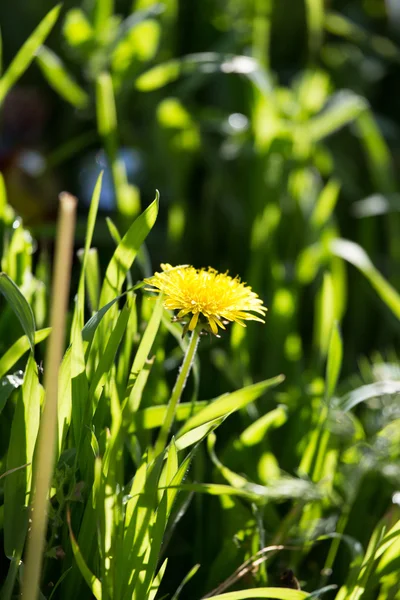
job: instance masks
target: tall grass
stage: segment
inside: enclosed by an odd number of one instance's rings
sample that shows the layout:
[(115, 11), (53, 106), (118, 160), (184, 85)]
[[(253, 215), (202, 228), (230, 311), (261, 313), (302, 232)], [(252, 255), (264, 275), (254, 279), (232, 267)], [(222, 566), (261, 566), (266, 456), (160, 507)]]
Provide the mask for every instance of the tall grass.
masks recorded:
[[(9, 170), (0, 179), (0, 210), (2, 245), (0, 288), (4, 298), (0, 320), (1, 522), (3, 543), (1, 597), (74, 598), (118, 599), (189, 598), (334, 598), (338, 600), (399, 600), (399, 360), (393, 348), (399, 329), (397, 180), (390, 151), (361, 85), (341, 90), (333, 69), (343, 39), (364, 46), (363, 30), (319, 1), (307, 1), (302, 9), (308, 34), (303, 68), (283, 79), (272, 68), (276, 27), (283, 5), (276, 2), (224, 2), (210, 15), (170, 0), (155, 4), (140, 0), (121, 17), (111, 1), (97, 0), (92, 8), (53, 9), (36, 28), (0, 78), (0, 104), (34, 59), (45, 79), (62, 100), (60, 111), (69, 127), (62, 144), (47, 158), (48, 174), (55, 165), (71, 175), (71, 192), (76, 185), (70, 166), (94, 146), (106, 150), (106, 173), (98, 175), (86, 223), (78, 222), (79, 260), (73, 263), (66, 345), (58, 374), (56, 443), (47, 449), (56, 466), (48, 490), (48, 521), (43, 553), (33, 545), (35, 527), (34, 486), (45, 460), (37, 442), (50, 398), (45, 380), (57, 374), (42, 346), (50, 335), (49, 314), (57, 299), (49, 294), (51, 278), (43, 227), (35, 227), (40, 249), (8, 202), (14, 202)], [(203, 337), (181, 403), (170, 402), (179, 366), (190, 342), (158, 300), (142, 290), (142, 281), (160, 261), (211, 266), (240, 273), (269, 306), (267, 325), (232, 326), (221, 340)], [(130, 175), (121, 147), (140, 151), (147, 178), (144, 185)], [(116, 203), (116, 222), (99, 214), (107, 176), (111, 177)], [(393, 43), (379, 36), (369, 40), (380, 61), (395, 61), (399, 52)], [(186, 56), (176, 51), (183, 17), (193, 36)], [(26, 565), (26, 546), (38, 554), (35, 568)], [(43, 45), (58, 17), (62, 26), (47, 46)], [(162, 190), (151, 203), (150, 190)]]

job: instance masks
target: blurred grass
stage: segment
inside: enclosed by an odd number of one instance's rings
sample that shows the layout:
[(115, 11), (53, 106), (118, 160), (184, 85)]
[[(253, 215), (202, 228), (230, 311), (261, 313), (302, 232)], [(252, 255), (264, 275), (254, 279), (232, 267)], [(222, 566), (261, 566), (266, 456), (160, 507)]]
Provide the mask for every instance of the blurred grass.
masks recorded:
[[(399, 66), (398, 25), (388, 2), (351, 2), (226, 0), (202, 3), (96, 0), (71, 3), (0, 6), (2, 74), (0, 81), (0, 216), (2, 305), (0, 315), (0, 525), (5, 549), (0, 561), (3, 598), (16, 597), (22, 579), (32, 472), (39, 468), (34, 450), (43, 396), (41, 380), (42, 341), (48, 336), (50, 265), (55, 228), (52, 220), (54, 199), (63, 187), (81, 198), (71, 288), (67, 347), (60, 369), (56, 466), (50, 496), (48, 531), (40, 598), (201, 598), (215, 590), (214, 597), (334, 598), (338, 600), (399, 600), (399, 360), (398, 356), (400, 229), (397, 201), (399, 130), (397, 103)], [(202, 339), (191, 379), (176, 413), (172, 439), (154, 454), (155, 430), (164, 424), (170, 392), (186, 345), (178, 325), (134, 284), (161, 262), (213, 267), (242, 275), (269, 307), (266, 327), (234, 327), (220, 339)], [(306, 593), (281, 587), (286, 569), (292, 569)], [(17, 211), (33, 223), (34, 238), (23, 225)], [(263, 555), (263, 549), (275, 545), (281, 549)], [(27, 90), (33, 86), (40, 92), (36, 99)]]

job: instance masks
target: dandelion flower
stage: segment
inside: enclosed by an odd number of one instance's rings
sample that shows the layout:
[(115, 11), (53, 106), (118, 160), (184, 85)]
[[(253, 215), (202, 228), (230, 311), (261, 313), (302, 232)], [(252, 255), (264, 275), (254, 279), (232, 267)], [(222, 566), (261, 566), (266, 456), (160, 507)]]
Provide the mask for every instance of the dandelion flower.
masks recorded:
[(176, 321), (186, 318), (190, 319), (184, 331), (193, 330), (199, 325), (217, 335), (218, 327), (225, 329), (226, 322), (235, 322), (243, 326), (245, 320), (252, 320), (264, 322), (263, 318), (267, 310), (263, 305), (262, 301), (254, 291), (237, 277), (233, 278), (226, 273), (220, 273), (211, 268), (205, 269), (196, 269), (192, 266), (184, 265), (173, 267), (169, 264), (161, 264), (162, 273), (156, 272), (154, 276), (145, 280), (147, 290), (164, 294), (164, 304), (165, 308), (178, 311)]

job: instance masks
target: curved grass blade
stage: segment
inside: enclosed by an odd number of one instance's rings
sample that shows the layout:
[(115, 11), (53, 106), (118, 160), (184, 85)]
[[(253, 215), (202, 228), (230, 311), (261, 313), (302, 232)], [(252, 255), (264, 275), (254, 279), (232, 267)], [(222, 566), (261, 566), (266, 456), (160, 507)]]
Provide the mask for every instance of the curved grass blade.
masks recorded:
[(86, 563), (83, 557), (78, 544), (72, 530), (71, 524), (70, 511), (68, 507), (67, 512), (67, 521), (69, 532), (72, 550), (76, 561), (80, 571), (83, 577), (91, 590), (92, 594), (95, 596), (96, 600), (102, 600), (102, 588), (101, 583), (97, 577), (91, 572)]
[(344, 239), (336, 239), (331, 242), (330, 247), (332, 253), (337, 256), (349, 262), (361, 271), (381, 298), (398, 319), (400, 319), (400, 296), (393, 286), (385, 279), (375, 267), (367, 254), (362, 247), (355, 243)]
[(361, 386), (350, 392), (342, 398), (340, 399), (339, 403), (340, 411), (347, 412), (359, 404), (371, 399), (387, 395), (400, 394), (400, 381), (381, 381)]
[(4, 98), (11, 88), (28, 67), (34, 58), (37, 51), (47, 37), (54, 25), (58, 17), (61, 7), (60, 3), (52, 9), (43, 19), (23, 45), (7, 69), (0, 81), (0, 106)]

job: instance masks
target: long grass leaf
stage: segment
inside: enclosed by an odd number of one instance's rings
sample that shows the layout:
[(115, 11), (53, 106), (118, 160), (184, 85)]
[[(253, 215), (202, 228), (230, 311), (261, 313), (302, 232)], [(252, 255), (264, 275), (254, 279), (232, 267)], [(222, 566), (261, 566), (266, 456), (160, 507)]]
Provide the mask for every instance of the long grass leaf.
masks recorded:
[(33, 32), (23, 45), (0, 80), (0, 107), (4, 98), (11, 88), (28, 67), (34, 58), (37, 51), (47, 37), (54, 25), (58, 17), (60, 11), (61, 5), (57, 5), (46, 15), (38, 26)]

